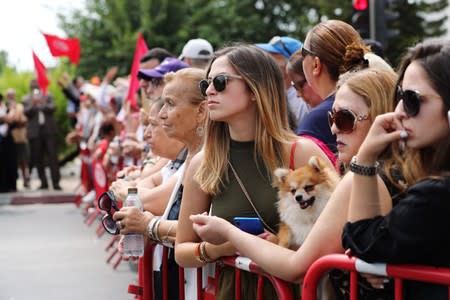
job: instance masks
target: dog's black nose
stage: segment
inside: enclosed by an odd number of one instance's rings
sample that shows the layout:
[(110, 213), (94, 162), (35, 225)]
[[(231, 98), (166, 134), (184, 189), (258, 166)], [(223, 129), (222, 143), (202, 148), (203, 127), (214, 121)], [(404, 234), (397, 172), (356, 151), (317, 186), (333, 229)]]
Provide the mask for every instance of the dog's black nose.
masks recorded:
[(303, 199), (302, 195), (297, 195), (295, 198), (297, 202), (299, 202), (303, 200)]

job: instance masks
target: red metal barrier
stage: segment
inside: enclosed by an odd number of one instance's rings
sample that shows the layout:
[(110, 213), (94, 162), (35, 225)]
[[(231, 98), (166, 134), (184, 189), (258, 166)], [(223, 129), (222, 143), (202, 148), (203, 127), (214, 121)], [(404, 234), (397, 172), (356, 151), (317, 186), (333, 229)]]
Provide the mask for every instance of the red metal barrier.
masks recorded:
[(242, 270), (253, 273), (258, 275), (257, 294), (257, 299), (260, 300), (264, 299), (263, 290), (263, 278), (267, 278), (271, 282), (274, 287), (277, 294), (278, 299), (289, 300), (293, 299), (292, 292), (289, 283), (271, 275), (267, 273), (263, 270), (256, 264), (246, 257), (238, 256), (234, 257), (226, 257), (221, 260), (226, 265), (230, 266), (235, 267), (235, 299), (237, 300), (241, 299), (240, 290), (241, 292), (240, 275)]
[(360, 272), (383, 276), (393, 277), (395, 281), (395, 300), (403, 299), (402, 290), (403, 280), (412, 280), (445, 285), (449, 287), (449, 300), (450, 300), (450, 268), (441, 268), (419, 265), (394, 265), (378, 263), (370, 264), (354, 257), (349, 257), (343, 254), (331, 254), (323, 257), (314, 262), (308, 270), (303, 282), (302, 297), (303, 300), (313, 300), (317, 299), (316, 291), (319, 280), (324, 274), (332, 269), (340, 269), (350, 271), (350, 300), (357, 300), (357, 273)]
[[(265, 272), (249, 259), (245, 257), (237, 256), (224, 258), (220, 261), (224, 264), (235, 268), (236, 279), (235, 290), (237, 300), (242, 298), (240, 294), (241, 287), (240, 280), (240, 276), (242, 271), (250, 272), (258, 275), (257, 296), (259, 300), (263, 299), (263, 278), (267, 278), (273, 285), (277, 294), (279, 300), (289, 300), (293, 299), (292, 291), (288, 283)], [(155, 243), (148, 243), (145, 250), (144, 255), (140, 260), (138, 272), (138, 285), (129, 284), (128, 292), (137, 296), (137, 299), (144, 300), (152, 300), (154, 295), (153, 284), (153, 254)], [(197, 300), (214, 300), (218, 281), (213, 278), (209, 277), (204, 289), (203, 286), (202, 277), (202, 268), (197, 268)], [(169, 284), (167, 267), (168, 247), (163, 247), (162, 266), (163, 290), (162, 292), (163, 300), (168, 299)], [(179, 267), (179, 300), (185, 300), (185, 287), (184, 268)], [(216, 276), (220, 267), (216, 263)]]

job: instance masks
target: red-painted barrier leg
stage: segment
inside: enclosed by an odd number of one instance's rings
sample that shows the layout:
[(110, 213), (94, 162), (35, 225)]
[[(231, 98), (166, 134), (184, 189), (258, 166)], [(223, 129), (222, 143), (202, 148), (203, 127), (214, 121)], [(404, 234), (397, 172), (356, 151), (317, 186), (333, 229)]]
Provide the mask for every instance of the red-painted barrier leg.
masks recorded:
[(117, 235), (116, 235), (112, 237), (108, 243), (105, 248), (105, 251), (107, 251), (114, 246), (115, 242), (119, 240), (119, 236)]
[(115, 248), (108, 257), (106, 261), (106, 263), (109, 263), (112, 259), (118, 252), (118, 250), (119, 249)]
[(122, 260), (122, 254), (121, 256), (119, 252), (119, 255), (117, 259), (116, 260), (113, 265), (113, 269), (116, 269), (121, 262)]
[(89, 215), (88, 216), (85, 222), (88, 226), (91, 226), (92, 224), (97, 218), (100, 214), (100, 211), (96, 209)]

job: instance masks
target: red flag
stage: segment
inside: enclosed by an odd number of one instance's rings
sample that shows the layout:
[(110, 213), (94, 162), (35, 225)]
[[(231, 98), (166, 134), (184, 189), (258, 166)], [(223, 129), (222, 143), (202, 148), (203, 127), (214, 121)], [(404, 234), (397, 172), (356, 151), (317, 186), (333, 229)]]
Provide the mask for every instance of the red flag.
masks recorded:
[(352, 3), (355, 10), (362, 11), (366, 10), (368, 7), (368, 0), (353, 0)]
[(136, 47), (134, 55), (133, 62), (130, 75), (129, 87), (128, 94), (126, 99), (130, 102), (131, 107), (137, 110), (138, 108), (136, 97), (136, 93), (139, 87), (139, 82), (137, 76), (139, 70), (140, 60), (146, 53), (148, 50), (148, 48), (143, 37), (141, 33), (139, 33), (136, 44)]
[(67, 56), (73, 64), (78, 64), (80, 57), (80, 44), (79, 39), (75, 38), (61, 38), (57, 36), (43, 33), (46, 40), (49, 48), (52, 55), (56, 57), (61, 56)]
[(49, 84), (49, 79), (47, 78), (45, 66), (43, 64), (34, 52), (35, 51), (32, 51), (33, 59), (35, 67), (36, 75), (38, 84), (41, 89), (43, 94), (47, 96), (47, 88)]

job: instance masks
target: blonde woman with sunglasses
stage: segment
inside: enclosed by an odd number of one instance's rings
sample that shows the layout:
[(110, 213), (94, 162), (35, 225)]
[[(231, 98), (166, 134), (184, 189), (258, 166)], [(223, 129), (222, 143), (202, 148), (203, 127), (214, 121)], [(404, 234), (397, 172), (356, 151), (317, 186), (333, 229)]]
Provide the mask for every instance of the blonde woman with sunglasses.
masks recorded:
[[(223, 238), (218, 244), (203, 241), (193, 228), (190, 216), (207, 212), (219, 217), (227, 224), (235, 217), (259, 217), (266, 225), (268, 230), (277, 231), (279, 219), (275, 205), (277, 200), (276, 191), (272, 185), (272, 173), (277, 167), (290, 165), (291, 159), (293, 168), (304, 166), (312, 155), (320, 156), (323, 161), (331, 165), (326, 157), (312, 141), (298, 138), (289, 130), (287, 117), (283, 78), (280, 69), (272, 58), (266, 53), (254, 46), (240, 45), (225, 48), (217, 52), (207, 72), (207, 79), (200, 81), (200, 90), (206, 95), (209, 112), (204, 148), (192, 161), (187, 170), (176, 240), (175, 252), (177, 263), (185, 267), (200, 267), (223, 256), (235, 255), (236, 247)], [(224, 266), (219, 275), (219, 286), (216, 292), (216, 299), (234, 299), (234, 269)], [(257, 277), (247, 272), (243, 277), (242, 299), (256, 299)], [(266, 283), (264, 293), (266, 299), (276, 298), (273, 288)], [(238, 177), (243, 183), (243, 188), (238, 182)], [(245, 195), (244, 188), (248, 193), (249, 198)], [(297, 150), (292, 151), (293, 144)], [(263, 241), (260, 237), (253, 238)]]

